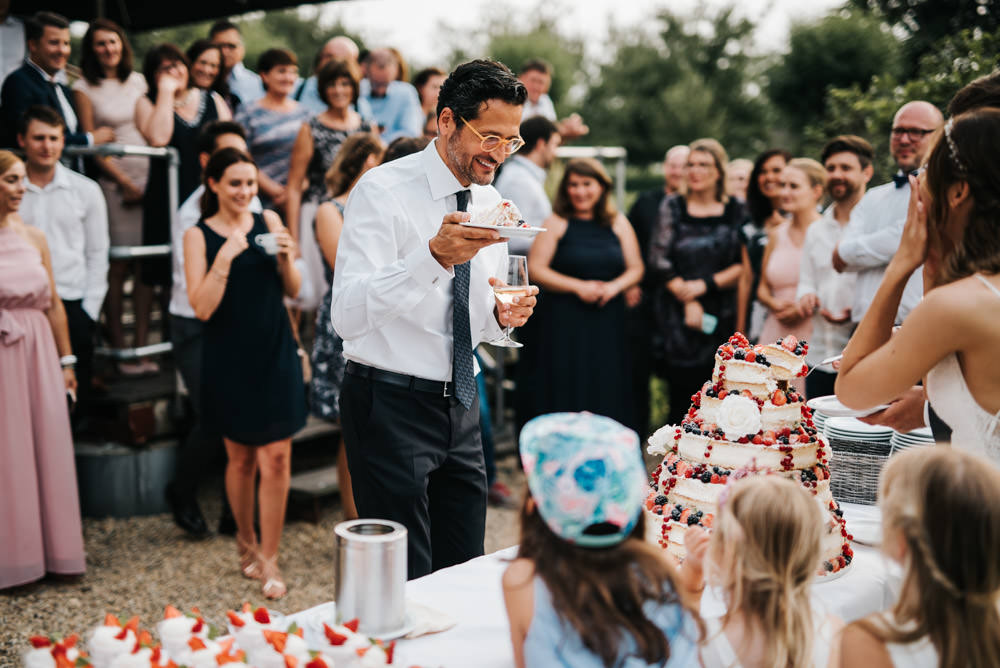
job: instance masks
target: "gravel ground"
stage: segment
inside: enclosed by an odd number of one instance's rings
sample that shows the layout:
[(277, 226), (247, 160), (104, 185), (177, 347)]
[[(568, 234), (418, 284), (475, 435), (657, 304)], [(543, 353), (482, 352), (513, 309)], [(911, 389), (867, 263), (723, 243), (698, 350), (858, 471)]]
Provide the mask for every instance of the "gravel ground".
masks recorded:
[[(68, 582), (49, 579), (0, 592), (0, 666), (18, 666), (29, 635), (84, 633), (102, 620), (106, 611), (122, 616), (139, 615), (143, 628), (151, 628), (162, 618), (163, 606), (169, 603), (185, 611), (198, 605), (209, 622), (223, 627), (226, 609), (236, 609), (246, 600), (256, 605), (267, 604), (256, 581), (245, 580), (238, 571), (235, 538), (216, 535), (202, 541), (189, 540), (173, 523), (169, 514), (125, 519), (87, 519), (83, 521), (88, 573), (77, 581)], [(273, 606), (281, 612), (292, 612), (334, 599), (334, 526), (343, 518), (336, 496), (326, 499), (319, 524), (300, 521), (289, 522), (283, 533), (281, 566), (290, 592)], [(518, 537), (517, 510), (488, 509), (485, 548), (487, 553), (515, 544)], [(525, 484), (512, 456), (498, 462), (499, 478), (519, 495)], [(205, 487), (201, 504), (211, 527), (219, 515), (218, 481)]]

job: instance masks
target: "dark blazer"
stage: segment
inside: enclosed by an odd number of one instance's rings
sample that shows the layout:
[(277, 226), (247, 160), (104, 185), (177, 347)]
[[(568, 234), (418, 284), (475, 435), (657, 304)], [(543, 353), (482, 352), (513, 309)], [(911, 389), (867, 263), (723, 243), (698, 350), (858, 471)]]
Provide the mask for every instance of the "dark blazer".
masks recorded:
[[(0, 114), (3, 129), (2, 146), (17, 147), (16, 132), (22, 115), (31, 105), (44, 105), (52, 108), (62, 116), (62, 108), (52, 84), (45, 80), (39, 71), (26, 63), (6, 77), (0, 90)], [(88, 145), (86, 133), (79, 131), (74, 133), (66, 132), (66, 145)], [(59, 84), (67, 100), (76, 112), (73, 95), (69, 87)]]

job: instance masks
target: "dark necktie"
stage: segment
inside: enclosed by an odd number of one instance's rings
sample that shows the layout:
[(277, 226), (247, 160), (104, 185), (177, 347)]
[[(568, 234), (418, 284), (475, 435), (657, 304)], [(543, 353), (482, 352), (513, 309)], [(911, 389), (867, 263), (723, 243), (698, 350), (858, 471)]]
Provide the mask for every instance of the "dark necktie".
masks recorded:
[[(453, 293), (453, 377), (454, 395), (466, 409), (470, 408), (477, 392), (473, 371), (473, 354), (471, 342), (469, 306), (470, 262), (454, 266)], [(469, 190), (461, 190), (456, 193), (458, 211), (467, 211)]]

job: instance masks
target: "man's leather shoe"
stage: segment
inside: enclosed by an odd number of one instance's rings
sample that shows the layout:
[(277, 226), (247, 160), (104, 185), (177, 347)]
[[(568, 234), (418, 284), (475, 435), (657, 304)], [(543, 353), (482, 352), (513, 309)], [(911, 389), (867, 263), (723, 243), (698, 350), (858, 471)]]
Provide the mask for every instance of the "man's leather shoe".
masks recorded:
[(209, 535), (209, 531), (203, 515), (194, 497), (181, 498), (172, 483), (166, 487), (166, 498), (170, 506), (175, 524), (193, 537), (202, 538)]
[(512, 491), (504, 483), (497, 481), (488, 489), (488, 502), (491, 506), (510, 509), (517, 509), (518, 503)]

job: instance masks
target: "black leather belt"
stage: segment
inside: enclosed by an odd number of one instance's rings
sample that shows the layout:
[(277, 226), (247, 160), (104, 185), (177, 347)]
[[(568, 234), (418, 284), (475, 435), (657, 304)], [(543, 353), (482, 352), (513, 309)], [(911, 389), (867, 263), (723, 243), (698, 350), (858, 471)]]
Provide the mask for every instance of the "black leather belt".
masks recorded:
[(351, 375), (408, 389), (435, 394), (442, 397), (452, 397), (452, 384), (447, 381), (435, 381), (380, 369), (348, 360), (345, 371)]

